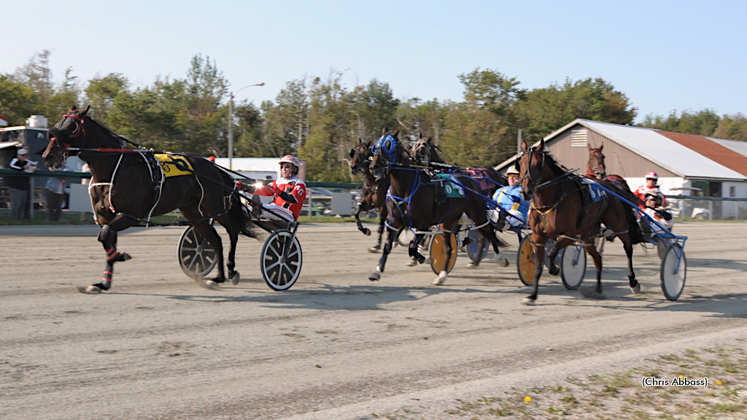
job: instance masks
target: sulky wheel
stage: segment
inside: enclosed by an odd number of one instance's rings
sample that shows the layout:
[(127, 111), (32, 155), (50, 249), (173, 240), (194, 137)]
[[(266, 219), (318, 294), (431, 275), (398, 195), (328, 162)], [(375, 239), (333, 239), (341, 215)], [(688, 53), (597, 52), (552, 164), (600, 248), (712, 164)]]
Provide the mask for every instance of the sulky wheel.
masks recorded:
[(281, 229), (272, 233), (266, 241), (262, 249), (261, 254), (260, 265), (263, 277), (267, 285), (272, 289), (277, 291), (286, 290), (293, 286), (300, 274), (303, 260), (302, 255), (302, 250), (297, 238), (291, 231), (285, 229)]
[(519, 277), (523, 284), (528, 286), (534, 284), (534, 273), (536, 264), (533, 246), (530, 241), (530, 234), (521, 239), (519, 250), (517, 253), (517, 266)]
[(190, 277), (206, 277), (213, 269), (217, 263), (216, 255), (215, 251), (208, 241), (196, 232), (193, 226), (189, 226), (183, 233), (180, 238), (177, 252), (177, 257), (181, 268), (184, 273)]
[(685, 284), (687, 268), (687, 263), (685, 253), (680, 244), (674, 244), (669, 246), (662, 259), (660, 271), (660, 277), (662, 290), (666, 298), (671, 301), (676, 301), (683, 291)]
[(467, 237), (471, 240), (467, 246), (467, 252), (469, 257), (473, 262), (478, 263), (484, 259), (488, 251), (489, 241), (485, 239), (481, 248), (479, 245), (479, 233), (475, 230), (469, 230)]
[(577, 290), (583, 281), (586, 270), (586, 254), (582, 246), (569, 245), (561, 251), (561, 259), (560, 263), (561, 271), (561, 279), (564, 286), (569, 290)]
[(457, 258), (457, 253), (458, 249), (455, 235), (450, 235), (451, 249), (451, 258), (450, 256), (448, 267), (444, 267), (446, 263), (445, 234), (436, 234), (432, 236), (430, 244), (430, 255), (433, 260), (431, 267), (433, 271), (437, 275), (446, 268), (446, 272), (450, 273), (454, 266)]

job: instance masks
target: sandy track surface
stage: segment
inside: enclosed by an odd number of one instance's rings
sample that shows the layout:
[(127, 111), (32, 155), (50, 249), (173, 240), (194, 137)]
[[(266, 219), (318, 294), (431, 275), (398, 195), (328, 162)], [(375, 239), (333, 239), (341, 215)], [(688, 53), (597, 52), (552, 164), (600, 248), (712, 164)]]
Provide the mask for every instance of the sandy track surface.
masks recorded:
[[(634, 265), (644, 293), (632, 296), (627, 284), (624, 254), (618, 241), (605, 247), (604, 300), (592, 300), (563, 287), (559, 278), (543, 274), (538, 305), (529, 308), (520, 303), (529, 290), (519, 282), (515, 267), (516, 239), (507, 235), (509, 268), (488, 261), (475, 270), (465, 269), (469, 257), (462, 253), (445, 286), (433, 287), (430, 266), (406, 267), (406, 249), (395, 248), (380, 282), (368, 282), (379, 256), (365, 252), (374, 240), (359, 233), (351, 224), (302, 226), (298, 234), (305, 262), (301, 278), (290, 291), (274, 292), (262, 282), (258, 264), (261, 243), (241, 237), (236, 261), (243, 282), (217, 291), (202, 289), (182, 273), (176, 262), (176, 245), (183, 228), (133, 229), (120, 234), (118, 250), (130, 253), (134, 260), (116, 264), (112, 291), (96, 296), (80, 294), (74, 288), (99, 281), (104, 265), (104, 251), (96, 239), (97, 229), (89, 227), (0, 227), (0, 418), (68, 419), (195, 418), (297, 419), (368, 418), (413, 406), (433, 418), (442, 418), (455, 399), (497, 395), (513, 386), (539, 386), (575, 376), (610, 372), (637, 365), (647, 357), (683, 349), (720, 345), (745, 346), (747, 305), (747, 224), (678, 224), (676, 232), (687, 236), (688, 280), (679, 302), (666, 301), (659, 286), (659, 258), (655, 252), (636, 247)], [(592, 285), (595, 274), (590, 260), (584, 285)]]

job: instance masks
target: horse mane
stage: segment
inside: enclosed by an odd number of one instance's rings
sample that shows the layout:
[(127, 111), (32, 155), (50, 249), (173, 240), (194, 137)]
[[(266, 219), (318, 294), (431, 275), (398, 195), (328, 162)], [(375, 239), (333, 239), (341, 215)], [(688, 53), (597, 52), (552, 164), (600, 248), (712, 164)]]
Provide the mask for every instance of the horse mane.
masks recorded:
[(99, 128), (106, 134), (107, 134), (115, 140), (116, 140), (121, 148), (126, 148), (126, 142), (134, 145), (136, 144), (132, 142), (124, 136), (116, 133), (104, 124), (97, 121), (90, 116), (86, 115), (85, 117), (91, 122), (93, 123)]

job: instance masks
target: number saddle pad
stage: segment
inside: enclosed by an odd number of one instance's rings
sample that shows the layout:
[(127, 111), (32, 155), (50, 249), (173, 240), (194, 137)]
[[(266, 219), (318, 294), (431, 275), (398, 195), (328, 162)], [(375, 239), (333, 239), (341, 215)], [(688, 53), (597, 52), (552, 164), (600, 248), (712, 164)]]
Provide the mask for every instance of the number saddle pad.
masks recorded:
[(445, 174), (436, 174), (436, 179), (435, 181), (441, 184), (446, 198), (466, 198), (465, 194), (464, 189), (454, 175), (450, 174)]
[(165, 178), (179, 176), (192, 175), (194, 171), (188, 160), (184, 156), (165, 153), (161, 154), (154, 154), (154, 156), (159, 163)]
[(587, 185), (591, 200), (596, 203), (606, 197), (607, 193), (600, 184), (595, 181), (586, 178), (582, 178), (582, 182)]

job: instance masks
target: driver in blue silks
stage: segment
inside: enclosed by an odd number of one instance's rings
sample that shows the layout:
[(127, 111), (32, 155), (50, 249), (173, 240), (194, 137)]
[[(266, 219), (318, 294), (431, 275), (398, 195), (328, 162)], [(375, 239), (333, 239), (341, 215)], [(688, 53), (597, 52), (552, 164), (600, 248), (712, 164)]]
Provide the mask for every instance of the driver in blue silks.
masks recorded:
[[(521, 187), (519, 181), (519, 172), (512, 164), (507, 171), (508, 186), (500, 188), (493, 194), (493, 199), (501, 209), (514, 216), (506, 216), (506, 221), (514, 227), (525, 227), (529, 208), (529, 201), (523, 200), (521, 193)], [(494, 223), (498, 223), (500, 211), (496, 210), (488, 210), (488, 216)]]

